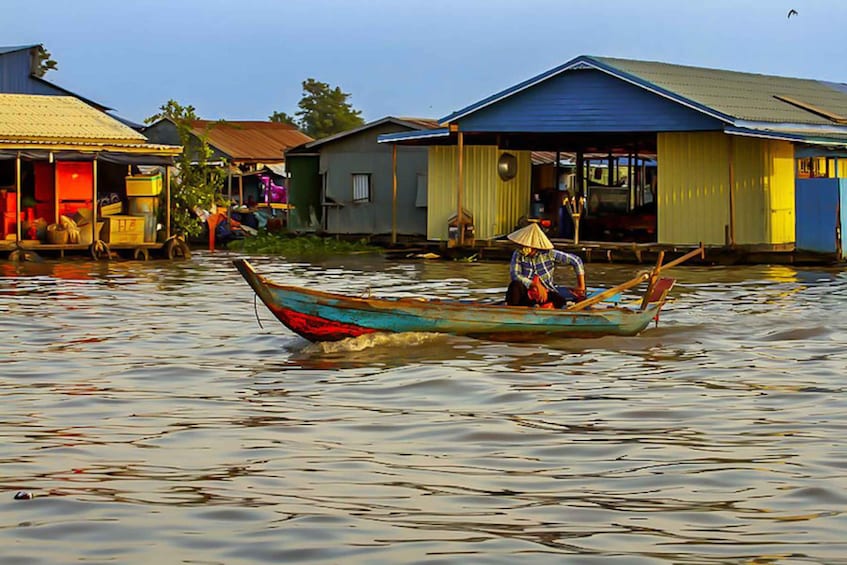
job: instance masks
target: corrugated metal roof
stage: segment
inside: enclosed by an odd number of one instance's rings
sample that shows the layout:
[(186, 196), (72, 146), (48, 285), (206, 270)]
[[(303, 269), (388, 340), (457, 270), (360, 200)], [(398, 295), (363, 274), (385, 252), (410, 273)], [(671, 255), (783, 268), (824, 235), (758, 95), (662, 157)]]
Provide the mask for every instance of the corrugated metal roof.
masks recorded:
[[(839, 122), (826, 118), (825, 114), (847, 118), (847, 85), (821, 81), (670, 64), (666, 63), (591, 56), (580, 56), (568, 62), (477, 102), (443, 118), (438, 122), (443, 125), (460, 119), (563, 73), (583, 69), (596, 69), (729, 123), (749, 122), (779, 124), (801, 124), (821, 126), (839, 126)], [(824, 114), (808, 110), (810, 107), (822, 110)], [(790, 103), (787, 99), (801, 104)]]
[(669, 64), (665, 63), (598, 57), (597, 61), (689, 100), (736, 119), (766, 122), (816, 124), (831, 125), (833, 121), (783, 100), (789, 98), (843, 116), (847, 116), (847, 94), (822, 81)]
[(192, 123), (194, 134), (206, 136), (209, 144), (229, 156), (232, 160), (269, 161), (284, 161), (284, 152), (289, 148), (312, 141), (311, 137), (303, 133), (290, 124), (262, 121), (225, 121), (197, 120)]
[[(375, 127), (387, 123), (393, 123), (407, 127), (411, 130), (418, 131), (433, 130), (439, 128), (438, 120), (426, 118), (400, 117), (388, 116), (365, 124), (358, 127), (313, 141), (307, 144), (303, 149), (310, 149)], [(389, 135), (397, 135), (395, 134), (386, 134)]]
[(146, 137), (104, 113), (93, 108), (75, 97), (16, 94), (5, 94), (0, 94), (0, 138), (39, 141), (70, 141), (101, 142), (146, 143)]
[(399, 117), (398, 120), (419, 126), (422, 129), (438, 129), (440, 126), (437, 120), (428, 118), (406, 117)]

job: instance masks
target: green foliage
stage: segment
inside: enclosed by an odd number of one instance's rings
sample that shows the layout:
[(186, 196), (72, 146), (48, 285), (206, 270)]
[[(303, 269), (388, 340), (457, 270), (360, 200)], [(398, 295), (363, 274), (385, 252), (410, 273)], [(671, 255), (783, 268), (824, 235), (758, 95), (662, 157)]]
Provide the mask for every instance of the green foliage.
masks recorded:
[(33, 74), (38, 77), (42, 77), (50, 70), (58, 70), (57, 62), (51, 58), (51, 54), (43, 46), (39, 46), (36, 55), (36, 60), (33, 66)]
[(226, 167), (208, 162), (213, 152), (208, 143), (208, 130), (199, 135), (192, 131), (192, 123), (199, 119), (193, 106), (183, 106), (174, 100), (170, 100), (161, 107), (159, 113), (146, 119), (147, 124), (166, 117), (175, 124), (184, 150), (177, 160), (177, 172), (171, 186), (171, 215), (172, 229), (175, 234), (187, 236), (196, 236), (203, 230), (203, 223), (194, 211), (199, 209), (210, 210), (216, 195), (221, 193), (226, 175)]
[(356, 242), (351, 242), (327, 238), (323, 238), (312, 235), (294, 236), (273, 233), (262, 230), (258, 235), (238, 240), (232, 241), (227, 245), (228, 249), (245, 253), (267, 255), (282, 255), (288, 257), (304, 257), (327, 256), (341, 254), (364, 253), (381, 253), (382, 249), (368, 244), (364, 241)]
[(348, 101), (349, 93), (345, 93), (338, 87), (332, 88), (326, 83), (310, 78), (302, 82), (303, 94), (298, 106), (300, 110), (296, 113), (297, 119), (283, 112), (274, 112), (270, 120), (293, 124), (309, 136), (318, 139), (354, 128), (364, 124), (360, 111), (353, 109)]
[(269, 121), (277, 123), (285, 123), (293, 126), (299, 128), (299, 125), (295, 117), (291, 116), (284, 112), (275, 111), (270, 117), (269, 115)]

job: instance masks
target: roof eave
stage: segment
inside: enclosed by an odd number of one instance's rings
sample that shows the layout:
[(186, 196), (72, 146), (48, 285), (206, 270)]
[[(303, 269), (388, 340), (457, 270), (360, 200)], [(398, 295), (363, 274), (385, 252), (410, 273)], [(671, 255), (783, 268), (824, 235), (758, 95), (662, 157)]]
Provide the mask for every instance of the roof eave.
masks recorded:
[(22, 150), (37, 149), (57, 151), (101, 152), (105, 151), (117, 153), (145, 154), (161, 156), (175, 156), (181, 154), (184, 149), (180, 146), (172, 146), (168, 145), (109, 142), (76, 142), (41, 140), (12, 140), (0, 139), (0, 149), (13, 150)]
[[(820, 134), (816, 132), (812, 135), (802, 133), (748, 128), (731, 126), (728, 126), (723, 129), (726, 134), (747, 137), (751, 137), (774, 140), (779, 140), (812, 145), (820, 145), (838, 147), (843, 147), (847, 146), (847, 139), (838, 139), (826, 138), (826, 134)], [(847, 136), (847, 132), (841, 134)]]
[(441, 129), (425, 130), (419, 130), (411, 132), (404, 132), (385, 134), (378, 136), (377, 141), (379, 143), (396, 143), (404, 141), (408, 141), (435, 138), (450, 137), (450, 132), (448, 128), (439, 128)]

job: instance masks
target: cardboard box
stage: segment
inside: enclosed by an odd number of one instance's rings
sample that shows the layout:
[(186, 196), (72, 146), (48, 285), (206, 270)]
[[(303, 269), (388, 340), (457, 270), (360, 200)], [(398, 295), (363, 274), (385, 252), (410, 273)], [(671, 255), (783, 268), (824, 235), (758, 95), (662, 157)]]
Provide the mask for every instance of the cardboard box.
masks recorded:
[(144, 243), (145, 218), (141, 216), (114, 215), (102, 218), (105, 223), (101, 233), (103, 240), (108, 243), (130, 243), (128, 244)]

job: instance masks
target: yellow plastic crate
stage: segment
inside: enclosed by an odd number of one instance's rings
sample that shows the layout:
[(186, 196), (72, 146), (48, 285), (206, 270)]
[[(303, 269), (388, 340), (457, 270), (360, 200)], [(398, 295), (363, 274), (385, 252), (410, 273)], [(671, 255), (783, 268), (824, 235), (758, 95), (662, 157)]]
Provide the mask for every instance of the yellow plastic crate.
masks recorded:
[(162, 176), (159, 172), (152, 175), (134, 175), (126, 177), (126, 190), (127, 196), (158, 196), (162, 191), (163, 187)]
[(102, 218), (105, 223), (101, 233), (104, 241), (108, 243), (127, 243), (132, 244), (144, 242), (145, 217), (141, 216), (115, 215)]

